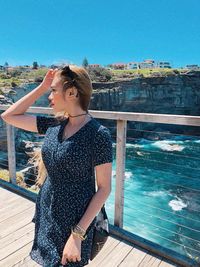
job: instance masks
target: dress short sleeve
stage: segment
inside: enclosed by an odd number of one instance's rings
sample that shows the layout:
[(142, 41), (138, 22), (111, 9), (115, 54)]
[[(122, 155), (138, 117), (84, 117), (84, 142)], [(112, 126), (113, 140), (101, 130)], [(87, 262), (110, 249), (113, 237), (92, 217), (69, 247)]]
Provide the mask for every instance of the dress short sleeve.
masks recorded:
[(39, 135), (40, 134), (45, 134), (47, 130), (50, 126), (54, 126), (59, 124), (58, 118), (57, 120), (55, 117), (49, 117), (38, 115), (36, 117), (36, 122)]
[(109, 129), (104, 126), (101, 125), (97, 132), (96, 132), (93, 145), (93, 162), (94, 166), (100, 165), (101, 164), (108, 163), (113, 161), (112, 142), (111, 134), (110, 133)]

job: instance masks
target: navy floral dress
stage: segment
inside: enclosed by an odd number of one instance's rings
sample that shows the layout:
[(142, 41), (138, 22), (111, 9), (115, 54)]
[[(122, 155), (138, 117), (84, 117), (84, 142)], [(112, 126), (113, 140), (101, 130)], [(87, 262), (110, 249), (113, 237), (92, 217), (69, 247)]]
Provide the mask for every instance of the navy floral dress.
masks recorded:
[[(95, 179), (94, 166), (113, 161), (112, 148), (112, 141), (109, 129), (102, 125), (93, 117), (73, 135), (66, 139), (62, 140), (64, 127), (68, 122), (68, 118), (60, 121), (53, 117), (49, 117), (36, 115), (38, 132), (45, 135), (43, 144), (41, 149), (43, 161), (47, 170), (48, 175), (39, 192), (37, 197), (35, 209), (35, 214), (32, 220), (35, 224), (35, 234), (32, 248), (30, 254), (31, 258), (39, 264), (45, 267), (57, 267), (62, 266), (61, 261), (64, 247), (71, 233), (71, 227), (79, 222), (85, 211), (92, 197), (95, 193)], [(96, 218), (94, 218), (87, 230), (87, 238), (81, 242), (81, 261), (73, 262), (68, 262), (64, 267), (81, 267), (87, 265), (89, 261), (92, 244), (93, 231)]]

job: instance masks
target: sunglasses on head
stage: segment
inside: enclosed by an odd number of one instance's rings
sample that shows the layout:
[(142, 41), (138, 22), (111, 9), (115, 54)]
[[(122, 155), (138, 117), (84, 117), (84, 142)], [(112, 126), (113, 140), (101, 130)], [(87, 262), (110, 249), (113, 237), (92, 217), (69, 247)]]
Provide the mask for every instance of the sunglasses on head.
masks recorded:
[(62, 67), (61, 71), (62, 69), (62, 74), (70, 78), (72, 81), (73, 83), (75, 80), (75, 73), (71, 70), (69, 66), (68, 65), (63, 67)]
[[(76, 74), (72, 71), (68, 65), (61, 68), (62, 72), (62, 76), (63, 75), (68, 77), (72, 80), (69, 82), (68, 83), (69, 88), (71, 86), (71, 82), (74, 86), (78, 87), (77, 84), (76, 79), (75, 81)], [(77, 98), (78, 96), (78, 92), (76, 96)]]

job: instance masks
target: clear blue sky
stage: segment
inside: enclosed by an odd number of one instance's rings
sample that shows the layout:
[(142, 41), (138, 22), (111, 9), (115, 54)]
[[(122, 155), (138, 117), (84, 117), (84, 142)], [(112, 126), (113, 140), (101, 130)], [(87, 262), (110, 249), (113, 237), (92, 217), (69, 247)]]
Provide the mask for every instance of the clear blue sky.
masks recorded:
[(90, 64), (98, 63), (103, 65), (108, 63), (121, 62), (140, 61), (151, 58), (157, 60), (163, 60), (170, 61), (174, 67), (183, 66), (187, 64), (200, 64), (200, 0), (97, 0), (5, 0), (0, 0), (0, 65), (4, 64), (6, 60), (10, 65), (25, 64), (32, 64), (33, 61), (38, 61), (39, 64), (50, 64), (58, 62), (66, 61), (77, 64), (81, 64), (84, 57), (87, 57)]

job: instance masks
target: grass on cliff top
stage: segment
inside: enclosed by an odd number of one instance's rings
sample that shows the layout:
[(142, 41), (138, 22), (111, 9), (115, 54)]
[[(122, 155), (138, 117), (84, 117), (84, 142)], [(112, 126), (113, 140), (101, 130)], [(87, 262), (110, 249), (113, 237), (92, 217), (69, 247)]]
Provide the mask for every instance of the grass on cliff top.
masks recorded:
[(184, 69), (180, 69), (164, 68), (157, 68), (153, 69), (147, 68), (149, 69), (139, 69), (121, 70), (111, 70), (113, 76), (118, 77), (128, 77), (140, 75), (142, 74), (144, 78), (145, 77), (150, 77), (154, 75), (155, 74), (159, 74), (160, 76), (164, 76), (170, 74), (174, 74), (175, 72), (180, 73), (184, 73), (189, 70)]
[[(33, 69), (30, 71), (24, 71), (19, 68), (20, 69), (15, 69), (14, 71), (10, 71), (7, 73), (4, 71), (0, 71), (0, 94), (4, 94), (2, 90), (7, 88), (9, 89), (14, 88), (21, 85), (25, 83), (37, 82), (41, 82), (43, 79), (48, 70), (48, 68), (40, 68), (35, 70)], [(162, 77), (170, 75), (176, 75), (184, 73), (188, 71), (188, 69), (182, 69), (162, 68), (157, 68), (153, 69), (144, 69), (116, 70), (110, 70), (111, 76), (110, 81), (114, 81), (126, 79), (134, 79), (140, 77)]]
[(21, 79), (12, 77), (13, 78), (1, 78), (0, 76), (0, 88), (5, 87), (5, 88), (12, 87), (12, 84), (14, 83), (17, 85), (15, 86), (19, 86), (22, 82)]
[[(4, 89), (8, 88), (8, 89), (16, 87), (21, 85), (25, 83), (28, 83), (38, 81), (42, 81), (47, 71), (47, 69), (41, 68), (43, 69), (32, 70), (29, 72), (17, 70), (17, 69), (13, 71), (9, 71), (8, 73), (4, 71), (0, 71), (0, 89)], [(2, 94), (2, 90), (0, 93), (1, 94)]]
[(48, 70), (48, 68), (41, 68), (43, 69), (39, 69), (33, 70), (29, 72), (24, 72), (20, 75), (21, 77), (21, 78), (25, 79), (29, 79), (27, 80), (31, 79), (35, 81), (35, 80), (39, 78), (43, 79)]

